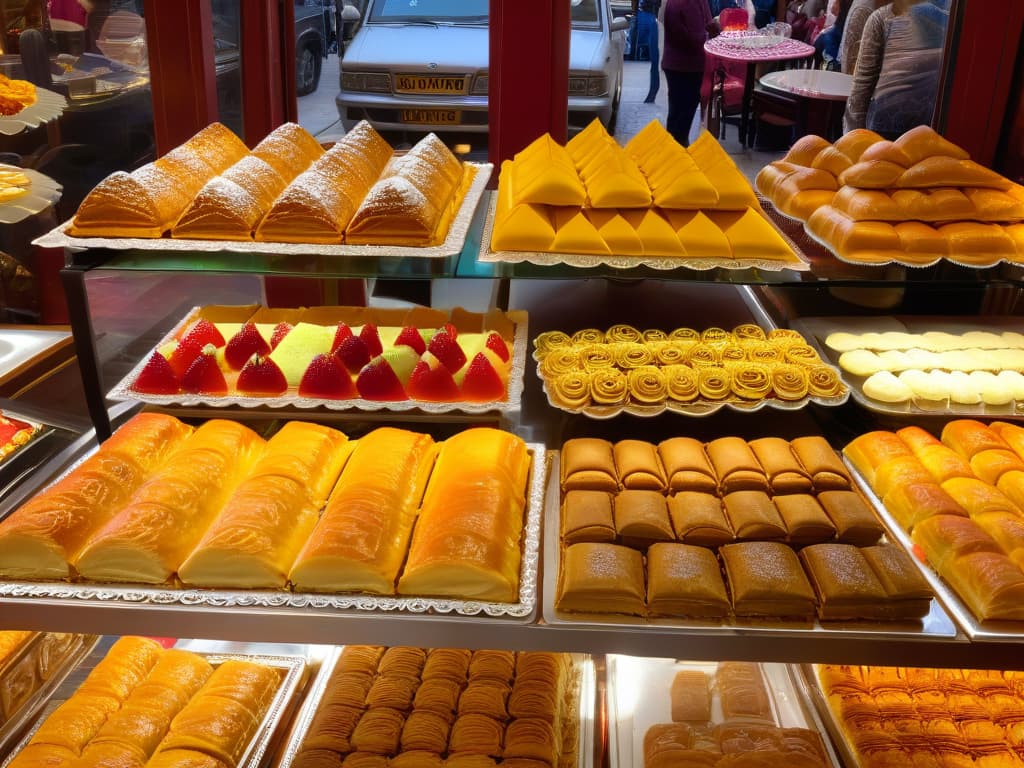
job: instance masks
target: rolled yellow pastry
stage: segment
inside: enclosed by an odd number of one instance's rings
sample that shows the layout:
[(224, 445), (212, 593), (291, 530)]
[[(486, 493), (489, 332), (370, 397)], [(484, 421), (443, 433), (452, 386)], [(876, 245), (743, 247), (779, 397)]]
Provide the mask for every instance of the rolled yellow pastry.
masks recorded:
[(573, 345), (572, 338), (567, 334), (561, 331), (551, 331), (540, 334), (534, 341), (535, 348), (539, 354), (544, 355), (555, 349), (570, 347)]
[(768, 364), (782, 362), (784, 352), (782, 349), (765, 342), (758, 343), (752, 342), (747, 344), (747, 358), (752, 362)]
[(744, 400), (763, 400), (772, 390), (772, 379), (767, 366), (751, 363), (743, 363), (735, 366), (731, 371), (732, 376), (731, 387), (733, 394)]
[(827, 365), (818, 365), (808, 368), (808, 384), (809, 392), (812, 396), (825, 397), (835, 397), (840, 395), (845, 389), (835, 369)]
[(807, 396), (809, 389), (809, 380), (807, 370), (801, 366), (784, 364), (773, 366), (770, 374), (772, 390), (780, 400), (794, 401), (800, 400)]
[(675, 341), (697, 342), (700, 338), (700, 334), (695, 329), (687, 328), (678, 328), (669, 333), (669, 339)]
[(617, 324), (608, 329), (604, 337), (608, 343), (614, 343), (625, 342), (636, 343), (642, 341), (642, 335), (639, 330), (629, 325), (623, 324)]
[(646, 329), (641, 334), (643, 342), (647, 343), (660, 342), (668, 339), (668, 335), (666, 332), (659, 329)]
[(813, 348), (806, 344), (795, 344), (785, 348), (783, 357), (784, 363), (810, 366), (820, 364), (821, 360), (818, 354)]
[(773, 329), (767, 335), (767, 340), (779, 346), (786, 347), (796, 344), (806, 344), (806, 339), (797, 331), (790, 329)]
[(631, 369), (651, 365), (654, 361), (654, 355), (652, 351), (647, 345), (640, 343), (623, 342), (612, 346), (615, 364), (622, 369)]
[(545, 355), (540, 364), (540, 373), (546, 378), (550, 378), (579, 369), (580, 365), (578, 352), (572, 347), (555, 349)]
[(626, 402), (629, 391), (627, 376), (620, 370), (613, 368), (608, 368), (595, 371), (590, 377), (590, 395), (594, 403), (598, 405), (617, 405)]
[(579, 348), (578, 357), (580, 364), (584, 371), (592, 372), (602, 368), (609, 368), (614, 367), (615, 361), (611, 347), (603, 344), (591, 344)]
[(732, 334), (724, 329), (717, 327), (710, 327), (701, 332), (700, 337), (700, 341), (707, 344), (716, 345), (722, 345), (732, 341)]
[(685, 363), (686, 359), (686, 350), (682, 344), (670, 341), (663, 341), (655, 344), (653, 347), (654, 356), (656, 363), (662, 366), (667, 366)]
[(698, 377), (698, 389), (701, 397), (711, 400), (723, 400), (730, 394), (732, 376), (726, 369), (719, 367), (706, 367), (700, 369)]
[(766, 340), (766, 335), (764, 330), (758, 325), (751, 323), (747, 323), (735, 327), (732, 332), (737, 340), (751, 340), (762, 341)]
[(583, 371), (573, 371), (559, 376), (551, 381), (549, 392), (552, 398), (558, 405), (572, 409), (580, 409), (591, 401), (590, 373)]
[(666, 388), (669, 399), (679, 402), (690, 402), (698, 398), (699, 392), (699, 376), (696, 370), (686, 365), (670, 365), (662, 369), (666, 379)]
[(573, 345), (600, 344), (605, 343), (607, 337), (605, 333), (597, 329), (588, 328), (576, 332), (572, 337)]
[(628, 375), (628, 387), (630, 396), (634, 402), (645, 404), (654, 404), (663, 402), (668, 396), (667, 379), (661, 369), (650, 365), (632, 369)]
[(747, 352), (745, 348), (738, 344), (727, 344), (718, 349), (718, 355), (720, 363), (724, 366), (735, 363), (741, 363), (747, 360)]
[(717, 350), (710, 345), (702, 342), (694, 345), (687, 351), (686, 362), (692, 367), (697, 368), (717, 366), (719, 361)]

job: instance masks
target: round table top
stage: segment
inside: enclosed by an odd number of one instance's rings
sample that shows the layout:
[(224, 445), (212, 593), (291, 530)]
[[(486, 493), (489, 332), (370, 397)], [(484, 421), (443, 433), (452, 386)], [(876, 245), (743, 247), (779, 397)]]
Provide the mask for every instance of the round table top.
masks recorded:
[(705, 51), (712, 55), (731, 60), (747, 62), (786, 60), (811, 56), (814, 52), (814, 47), (803, 42), (790, 38), (767, 34), (757, 30), (743, 30), (745, 31), (724, 32), (706, 42), (704, 46)]
[(760, 78), (760, 82), (763, 87), (773, 90), (809, 98), (838, 101), (845, 101), (850, 95), (853, 79), (851, 75), (838, 72), (812, 69), (794, 69), (768, 73)]

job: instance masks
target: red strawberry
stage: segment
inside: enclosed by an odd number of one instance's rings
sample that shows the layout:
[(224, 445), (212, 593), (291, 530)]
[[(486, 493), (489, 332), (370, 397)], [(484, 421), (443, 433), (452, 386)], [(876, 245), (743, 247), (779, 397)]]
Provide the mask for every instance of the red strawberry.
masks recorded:
[(227, 385), (223, 375), (217, 364), (215, 356), (216, 348), (211, 344), (204, 347), (203, 353), (191, 365), (186, 372), (182, 380), (182, 388), (186, 392), (215, 395), (225, 395), (227, 391)]
[(271, 350), (275, 349), (283, 338), (294, 328), (293, 324), (283, 321), (275, 325), (270, 342), (270, 346)]
[(334, 353), (352, 374), (358, 373), (363, 367), (369, 363), (372, 357), (364, 340), (357, 336), (349, 336), (339, 346)]
[(439, 330), (432, 338), (427, 350), (439, 359), (452, 374), (460, 370), (466, 362), (465, 354), (453, 336), (445, 330)]
[(339, 359), (332, 355), (320, 354), (313, 358), (303, 375), (298, 388), (298, 394), (303, 397), (331, 399), (345, 399), (355, 397), (356, 391), (349, 373)]
[(227, 343), (225, 350), (225, 360), (233, 370), (241, 370), (255, 353), (264, 357), (272, 350), (253, 323), (247, 322)]
[(336, 331), (332, 344), (331, 351), (332, 355), (346, 339), (353, 337), (353, 334), (348, 325), (343, 322), (339, 322)]
[(509, 348), (503, 338), (496, 332), (491, 332), (486, 339), (485, 346), (495, 352), (503, 362), (508, 362), (510, 358)]
[(170, 355), (168, 359), (169, 364), (178, 380), (181, 380), (187, 370), (195, 359), (201, 355), (204, 345), (195, 340), (183, 338)]
[(151, 394), (177, 394), (180, 388), (177, 377), (166, 359), (159, 352), (154, 352), (131, 386), (131, 390)]
[(395, 339), (394, 346), (406, 345), (412, 348), (417, 354), (422, 355), (426, 350), (426, 344), (419, 330), (414, 327), (407, 326), (402, 328), (399, 334)]
[(371, 357), (375, 357), (383, 353), (382, 343), (376, 325), (368, 323), (362, 327), (359, 336), (366, 344)]
[(462, 394), (465, 399), (471, 402), (489, 402), (503, 399), (505, 395), (505, 387), (501, 378), (485, 354), (481, 352), (476, 355), (470, 363), (462, 383)]
[(463, 399), (450, 371), (432, 355), (427, 355), (415, 366), (407, 388), (410, 397), (420, 400), (438, 402), (451, 402)]
[(270, 396), (282, 394), (287, 390), (287, 380), (280, 368), (272, 359), (256, 355), (247, 362), (239, 375), (236, 386), (239, 392), (255, 395)]
[(383, 401), (395, 401), (408, 399), (408, 395), (403, 388), (398, 376), (387, 359), (382, 356), (378, 356), (363, 368), (357, 377), (356, 384), (360, 396), (368, 400)]
[(452, 339), (457, 339), (458, 335), (458, 332), (456, 328), (453, 324), (449, 322), (444, 325), (442, 330), (446, 331), (450, 335)]
[(200, 319), (183, 335), (182, 340), (188, 340), (198, 342), (201, 348), (207, 344), (212, 344), (216, 347), (220, 347), (224, 345), (225, 341), (222, 335), (214, 324), (205, 319)]

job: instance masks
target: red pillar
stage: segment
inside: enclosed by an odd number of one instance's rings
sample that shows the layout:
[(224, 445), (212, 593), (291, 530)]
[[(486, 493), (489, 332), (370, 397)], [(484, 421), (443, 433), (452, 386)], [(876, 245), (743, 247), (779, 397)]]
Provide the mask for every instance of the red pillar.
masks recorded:
[(198, 131), (218, 118), (211, 5), (210, 0), (180, 0), (176, 2), (161, 2), (147, 3), (145, 18), (153, 103), (155, 140), (158, 155), (162, 155), (190, 138)]
[(285, 122), (296, 119), (294, 27), (294, 3), (290, 0), (248, 0), (241, 16), (242, 86), (243, 122), (246, 142), (252, 147), (275, 128)]
[(570, 29), (570, 3), (545, 0), (490, 0), (489, 118), (490, 122), (489, 150), (491, 162), (498, 166), (545, 132), (549, 132), (557, 142), (564, 143), (567, 137), (568, 79)]

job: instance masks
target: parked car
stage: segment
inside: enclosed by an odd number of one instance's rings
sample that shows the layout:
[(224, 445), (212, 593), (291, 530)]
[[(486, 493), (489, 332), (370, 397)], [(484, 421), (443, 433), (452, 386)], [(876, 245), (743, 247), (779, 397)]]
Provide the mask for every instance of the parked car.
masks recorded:
[(336, 11), (334, 0), (294, 0), (296, 72), (296, 91), (299, 96), (307, 95), (318, 88), (323, 59), (327, 57), (330, 46), (336, 34)]
[[(340, 88), (336, 101), (342, 124), (347, 130), (364, 118), (380, 130), (448, 131), (484, 133), (488, 130), (488, 0), (437, 0), (427, 3), (369, 0), (364, 20), (348, 47), (341, 63)], [(571, 22), (568, 122), (570, 131), (580, 130), (596, 117), (613, 131), (622, 88), (626, 19), (613, 19), (609, 0), (571, 0)], [(528, 55), (529, 41), (523, 41), (524, 55)]]

